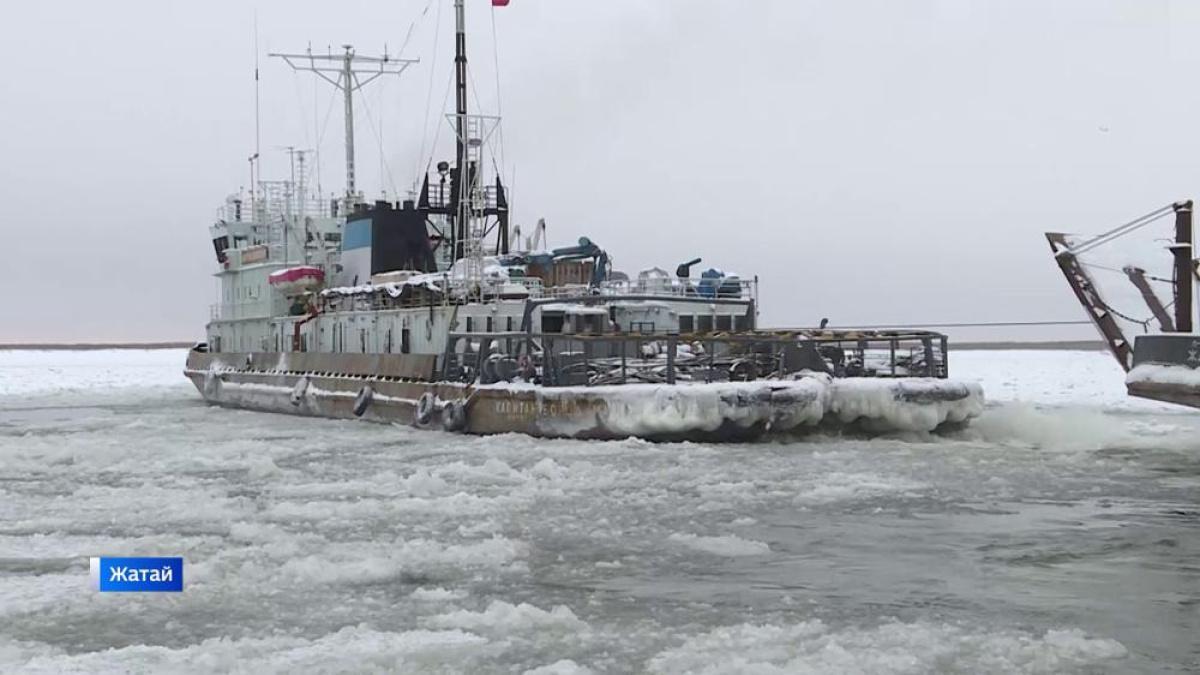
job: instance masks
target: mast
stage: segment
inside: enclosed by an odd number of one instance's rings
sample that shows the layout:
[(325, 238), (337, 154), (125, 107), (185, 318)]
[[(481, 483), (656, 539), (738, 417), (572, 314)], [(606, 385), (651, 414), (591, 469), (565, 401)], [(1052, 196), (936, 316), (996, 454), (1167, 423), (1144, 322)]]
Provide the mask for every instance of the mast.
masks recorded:
[[(400, 59), (389, 56), (386, 52), (380, 57), (364, 56), (355, 53), (352, 45), (343, 45), (344, 54), (315, 55), (309, 48), (305, 54), (284, 54), (274, 53), (269, 56), (281, 58), (296, 71), (312, 72), (342, 92), (344, 97), (346, 178), (345, 209), (348, 214), (358, 201), (355, 177), (353, 111), (353, 93), (383, 75), (399, 75), (408, 67), (420, 59)], [(356, 64), (366, 64), (357, 68)]]
[[(349, 86), (354, 76), (353, 71), (353, 50), (351, 45), (342, 45), (345, 52), (343, 56), (343, 69), (338, 81), (343, 81), (345, 133), (346, 195), (348, 199), (353, 199), (356, 194), (355, 176), (353, 114), (353, 87)], [(351, 206), (348, 201), (347, 207)]]
[(442, 217), (441, 228), (431, 223), (440, 242), (439, 251), (446, 251), (445, 262), (452, 266), (459, 261), (466, 261), (463, 277), (476, 280), (481, 274), (486, 238), (496, 235), (496, 253), (505, 254), (510, 248), (508, 200), (498, 167), (493, 181), (482, 178), (486, 172), (485, 149), (501, 121), (499, 116), (469, 113), (465, 7), (465, 0), (455, 0), (455, 110), (444, 115), (455, 134), (455, 164), (452, 168), (449, 162), (438, 162), (438, 171), (443, 186), (450, 177), (450, 191), (447, 199), (438, 189), (436, 200), (431, 200), (430, 178), (427, 172), (418, 193), (417, 208), (428, 216), (434, 214)]
[(456, 87), (456, 164), (453, 194), (455, 215), (454, 220), (452, 247), (454, 261), (463, 258), (467, 234), (467, 215), (461, 207), (463, 191), (468, 188), (468, 174), (466, 150), (467, 82), (467, 60), (465, 42), (465, 13), (464, 0), (455, 0), (456, 30), (456, 48), (455, 65)]
[(257, 221), (259, 216), (258, 211), (258, 185), (256, 175), (256, 163), (259, 162), (261, 151), (261, 132), (260, 95), (258, 23), (256, 10), (254, 16), (254, 75), (255, 97), (255, 152), (249, 159), (250, 173), (251, 221)]

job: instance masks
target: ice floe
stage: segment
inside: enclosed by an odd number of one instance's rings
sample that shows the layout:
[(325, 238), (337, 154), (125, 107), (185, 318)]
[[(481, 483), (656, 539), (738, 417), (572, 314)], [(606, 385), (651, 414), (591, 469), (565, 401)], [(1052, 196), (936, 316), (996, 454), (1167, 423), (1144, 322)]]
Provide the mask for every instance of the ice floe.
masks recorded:
[(688, 548), (715, 556), (730, 557), (755, 556), (770, 553), (769, 545), (762, 542), (745, 539), (734, 535), (716, 536), (699, 536), (692, 534), (675, 533), (669, 536), (669, 540)]
[(816, 674), (829, 675), (951, 673), (974, 673), (1044, 675), (1094, 672), (1094, 664), (1125, 656), (1126, 648), (1112, 640), (1091, 638), (1075, 630), (1051, 630), (1040, 636), (1022, 633), (969, 631), (949, 624), (891, 622), (872, 628), (833, 629), (816, 620), (792, 625), (742, 625), (717, 629), (686, 640), (680, 647), (664, 651), (649, 661), (649, 672), (664, 675), (713, 675), (731, 673)]

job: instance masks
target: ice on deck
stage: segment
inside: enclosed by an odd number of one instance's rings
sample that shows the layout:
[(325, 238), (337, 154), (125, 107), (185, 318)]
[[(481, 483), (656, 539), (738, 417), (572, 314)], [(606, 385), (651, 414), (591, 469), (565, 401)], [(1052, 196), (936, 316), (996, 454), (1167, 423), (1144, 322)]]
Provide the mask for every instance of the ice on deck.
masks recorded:
[(1188, 387), (1200, 387), (1200, 370), (1182, 365), (1143, 364), (1134, 367), (1126, 376), (1126, 385), (1174, 385)]

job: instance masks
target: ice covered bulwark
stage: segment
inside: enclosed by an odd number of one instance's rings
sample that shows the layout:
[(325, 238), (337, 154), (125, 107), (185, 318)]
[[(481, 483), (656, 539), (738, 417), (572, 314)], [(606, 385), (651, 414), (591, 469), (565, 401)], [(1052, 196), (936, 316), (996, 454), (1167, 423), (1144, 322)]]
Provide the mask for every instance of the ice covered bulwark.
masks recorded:
[(578, 406), (596, 411), (594, 419), (544, 419), (545, 430), (555, 435), (586, 435), (590, 423), (609, 436), (686, 437), (699, 433), (749, 437), (765, 432), (783, 432), (825, 424), (840, 426), (856, 425), (870, 432), (903, 431), (932, 431), (945, 424), (961, 424), (983, 412), (983, 389), (976, 383), (931, 379), (831, 378), (822, 374), (806, 374), (796, 380), (667, 385), (630, 385), (599, 387), (538, 388), (537, 393), (540, 405), (560, 410), (579, 404), (601, 401), (603, 405)]
[(861, 423), (870, 431), (931, 431), (945, 424), (962, 424), (982, 413), (984, 400), (982, 388), (978, 383), (932, 379), (913, 379), (887, 380), (871, 378), (832, 379), (830, 412), (842, 424)]
[(618, 435), (649, 437), (682, 434), (696, 431), (714, 433), (725, 427), (735, 433), (740, 430), (754, 431), (773, 426), (784, 428), (820, 422), (827, 407), (829, 389), (822, 383), (808, 378), (793, 382), (718, 383), (666, 386), (650, 385), (629, 385), (605, 388), (600, 394), (606, 401), (598, 420), (604, 427)]

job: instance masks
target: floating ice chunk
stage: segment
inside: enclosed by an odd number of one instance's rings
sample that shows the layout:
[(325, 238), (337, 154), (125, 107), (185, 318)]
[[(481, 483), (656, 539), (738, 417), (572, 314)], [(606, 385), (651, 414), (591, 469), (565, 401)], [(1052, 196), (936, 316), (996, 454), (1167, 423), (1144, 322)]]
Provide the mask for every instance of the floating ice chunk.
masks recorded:
[(588, 624), (577, 617), (567, 606), (559, 605), (548, 611), (526, 603), (515, 605), (502, 601), (493, 601), (484, 611), (478, 612), (459, 610), (432, 617), (429, 621), (429, 625), (440, 628), (460, 629), (479, 632), (504, 634), (537, 631), (577, 632), (588, 628)]
[(366, 627), (348, 627), (313, 640), (283, 635), (235, 640), (214, 638), (178, 649), (159, 646), (140, 645), (74, 654), (38, 645), (11, 642), (0, 636), (0, 670), (33, 675), (67, 673), (255, 673), (270, 675), (303, 672), (316, 672), (332, 675), (389, 672), (444, 672), (459, 671), (472, 660), (491, 661), (501, 651), (485, 638), (458, 630), (446, 631), (415, 630), (397, 633), (377, 631)]
[(42, 573), (34, 575), (16, 575), (8, 574), (0, 575), (0, 624), (15, 620), (20, 621), (19, 617), (65, 607), (80, 600), (80, 582), (81, 574), (86, 575), (86, 570), (63, 570), (67, 573), (58, 574)]
[(688, 639), (682, 646), (659, 653), (647, 664), (650, 673), (669, 674), (711, 674), (736, 672), (849, 674), (853, 673), (898, 674), (939, 672), (970, 673), (980, 672), (1043, 675), (1074, 672), (1093, 672), (1093, 664), (1127, 655), (1124, 646), (1112, 640), (1091, 638), (1076, 630), (1050, 630), (1040, 637), (1023, 633), (967, 630), (953, 625), (926, 623), (887, 623), (877, 627), (833, 630), (818, 620), (785, 626), (747, 624), (719, 629)]
[(263, 479), (278, 475), (281, 471), (271, 458), (266, 456), (257, 456), (247, 459), (247, 474), (249, 478), (256, 479)]
[(551, 458), (544, 458), (535, 464), (529, 471), (534, 477), (554, 483), (559, 483), (565, 480), (567, 476), (566, 469), (560, 465)]
[(799, 504), (821, 504), (874, 498), (899, 493), (908, 493), (929, 487), (927, 485), (898, 477), (887, 477), (876, 474), (834, 472), (822, 477), (821, 482), (811, 489), (797, 495), (795, 502)]
[(427, 468), (418, 468), (414, 473), (402, 480), (402, 485), (409, 494), (419, 497), (429, 497), (444, 494), (448, 487), (447, 483), (439, 476), (432, 475)]
[(669, 536), (669, 540), (695, 550), (713, 555), (725, 557), (739, 557), (763, 555), (770, 553), (770, 546), (763, 542), (745, 539), (732, 535), (707, 537), (688, 534), (675, 533)]
[(582, 666), (571, 660), (564, 659), (548, 665), (529, 670), (524, 671), (523, 675), (591, 675), (595, 672), (588, 668)]
[(478, 542), (458, 545), (450, 545), (428, 540), (403, 541), (395, 544), (363, 545), (346, 545), (342, 547), (329, 547), (325, 553), (288, 559), (279, 569), (282, 576), (306, 583), (345, 584), (375, 583), (397, 578), (404, 574), (445, 574), (449, 572), (487, 570), (504, 570), (525, 554), (525, 544), (502, 537), (495, 537)]
[(422, 587), (417, 589), (411, 593), (409, 597), (415, 601), (424, 602), (445, 602), (464, 599), (468, 596), (468, 592), (461, 590), (450, 590), (440, 587), (427, 589)]

